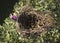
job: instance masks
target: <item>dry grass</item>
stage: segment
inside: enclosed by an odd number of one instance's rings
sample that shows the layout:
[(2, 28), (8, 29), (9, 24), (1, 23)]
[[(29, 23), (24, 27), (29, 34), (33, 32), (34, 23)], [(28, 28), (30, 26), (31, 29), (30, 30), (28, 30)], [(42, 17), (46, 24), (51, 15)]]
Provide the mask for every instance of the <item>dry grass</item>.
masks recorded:
[(39, 35), (40, 33), (45, 31), (48, 30), (52, 29), (54, 26), (54, 19), (51, 15), (53, 14), (50, 12), (51, 13), (47, 12), (43, 11), (45, 12), (43, 12), (32, 9), (34, 8), (28, 7), (24, 7), (23, 9), (19, 10), (17, 21), (17, 29), (18, 33), (22, 34), (23, 35), (37, 35), (35, 34)]

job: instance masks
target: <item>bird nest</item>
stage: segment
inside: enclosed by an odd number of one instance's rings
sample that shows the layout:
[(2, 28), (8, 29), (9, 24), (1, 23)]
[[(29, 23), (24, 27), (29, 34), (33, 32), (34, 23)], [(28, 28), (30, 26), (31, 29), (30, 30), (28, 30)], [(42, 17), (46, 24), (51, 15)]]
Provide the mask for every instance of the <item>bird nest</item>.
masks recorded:
[(23, 8), (21, 11), (20, 9), (17, 17), (17, 24), (16, 22), (17, 26), (17, 30), (19, 34), (20, 33), (22, 35), (30, 35), (33, 34), (31, 35), (35, 34), (39, 34), (45, 31), (52, 29), (54, 26), (54, 18), (52, 17), (52, 13), (50, 12), (51, 13), (47, 12), (43, 11), (43, 12), (32, 9), (34, 8), (28, 7)]

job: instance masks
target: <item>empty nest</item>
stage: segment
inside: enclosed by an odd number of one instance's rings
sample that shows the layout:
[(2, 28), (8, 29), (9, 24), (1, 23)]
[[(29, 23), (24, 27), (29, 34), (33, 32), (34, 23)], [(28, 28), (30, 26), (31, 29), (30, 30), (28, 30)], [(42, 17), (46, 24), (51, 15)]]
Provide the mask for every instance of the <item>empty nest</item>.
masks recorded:
[(52, 29), (54, 26), (54, 19), (51, 12), (50, 13), (45, 11), (41, 12), (41, 11), (34, 10), (33, 8), (29, 7), (24, 7), (24, 9), (23, 7), (21, 11), (20, 9), (17, 17), (17, 24), (16, 22), (17, 26), (17, 29), (18, 33), (22, 34), (23, 35), (34, 35), (39, 34), (45, 31)]

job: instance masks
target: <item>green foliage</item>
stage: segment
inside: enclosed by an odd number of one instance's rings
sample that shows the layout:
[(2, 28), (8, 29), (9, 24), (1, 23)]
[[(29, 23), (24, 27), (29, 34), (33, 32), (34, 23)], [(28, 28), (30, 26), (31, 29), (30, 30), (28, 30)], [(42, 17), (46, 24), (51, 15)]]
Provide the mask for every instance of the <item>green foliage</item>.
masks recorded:
[[(55, 28), (50, 31), (45, 32), (43, 33), (38, 37), (36, 42), (34, 42), (35, 40), (35, 38), (29, 37), (28, 39), (24, 40), (24, 38), (23, 38), (18, 34), (16, 30), (15, 21), (14, 21), (11, 19), (9, 17), (4, 20), (5, 22), (2, 27), (0, 24), (0, 43), (25, 43), (24, 41), (26, 41), (26, 43), (52, 43), (57, 43), (57, 42), (60, 38), (60, 31), (59, 33), (60, 28), (59, 30), (60, 24), (60, 17), (59, 19), (60, 15), (60, 0), (19, 0), (19, 3), (16, 3), (15, 7), (14, 5), (14, 11), (17, 11), (19, 7), (20, 8), (22, 6), (26, 5), (26, 4), (30, 5), (36, 9), (42, 11), (46, 10), (50, 10), (50, 11), (54, 12), (55, 18), (55, 19), (57, 22)], [(58, 43), (60, 43), (59, 41)]]

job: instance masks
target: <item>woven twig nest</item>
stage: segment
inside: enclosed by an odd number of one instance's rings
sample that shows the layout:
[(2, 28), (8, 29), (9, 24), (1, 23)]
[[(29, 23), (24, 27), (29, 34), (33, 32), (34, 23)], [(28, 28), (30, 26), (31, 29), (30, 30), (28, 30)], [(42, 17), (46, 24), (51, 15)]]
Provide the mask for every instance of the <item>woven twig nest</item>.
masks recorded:
[(54, 27), (54, 18), (50, 15), (52, 15), (51, 11), (50, 13), (48, 12), (44, 12), (46, 11), (42, 12), (38, 11), (33, 9), (34, 8), (29, 7), (25, 7), (21, 10), (19, 10), (17, 21), (17, 29), (18, 33), (23, 34), (21, 35), (32, 34), (36, 34), (37, 33), (38, 34), (44, 32), (42, 31), (46, 31), (53, 28), (51, 27)]

